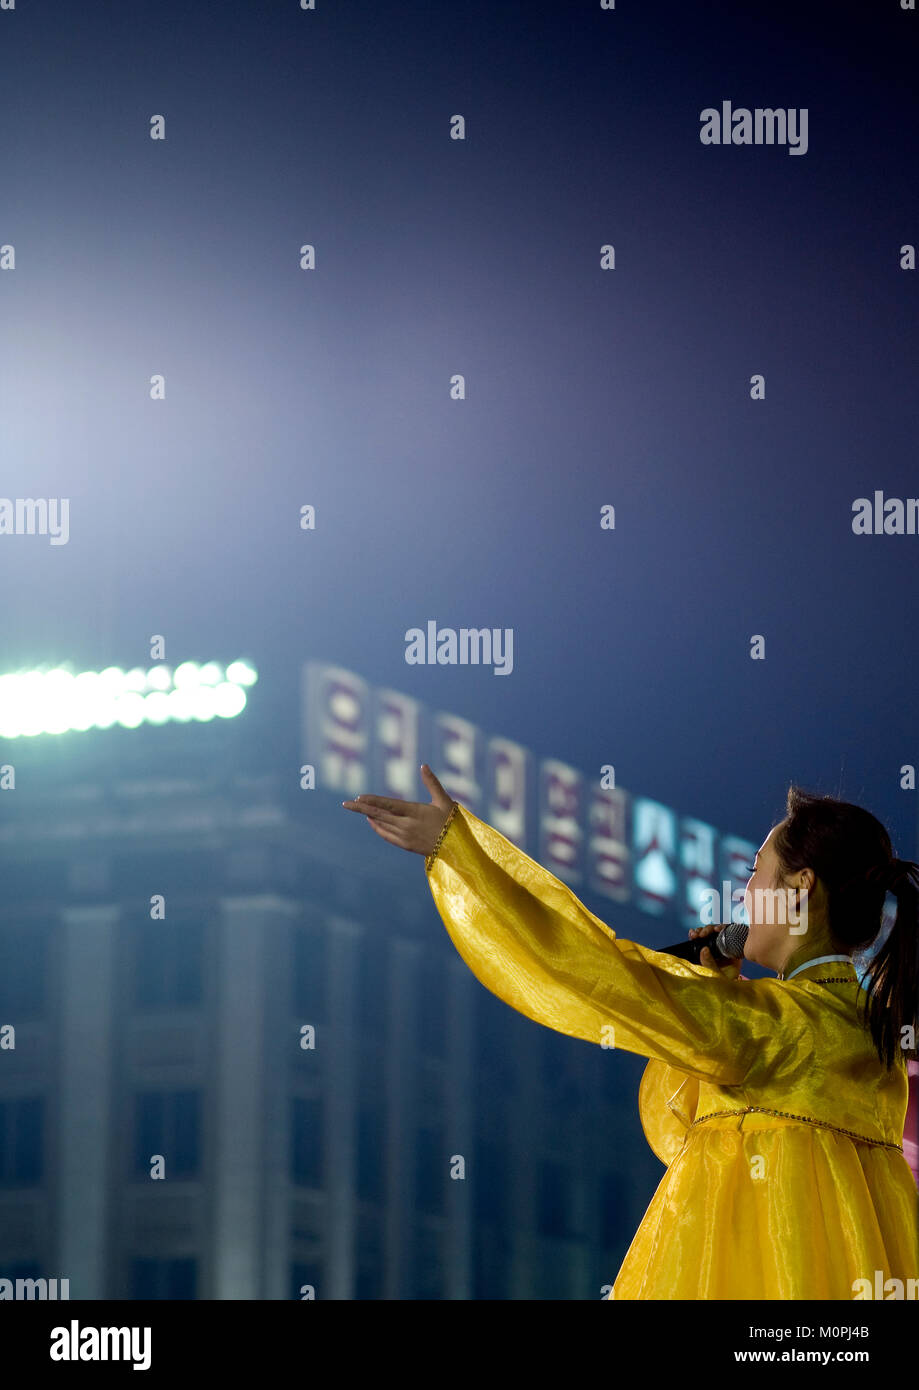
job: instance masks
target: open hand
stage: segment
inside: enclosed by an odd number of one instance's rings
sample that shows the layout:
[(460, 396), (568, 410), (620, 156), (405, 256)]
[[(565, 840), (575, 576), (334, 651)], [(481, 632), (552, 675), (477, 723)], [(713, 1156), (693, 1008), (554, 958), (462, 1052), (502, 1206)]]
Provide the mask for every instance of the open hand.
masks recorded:
[[(702, 949), (700, 956), (700, 964), (711, 969), (717, 969), (725, 978), (736, 979), (740, 974), (742, 960), (731, 960), (724, 964), (720, 964), (714, 957), (707, 946)], [(693, 938), (717, 933), (721, 928), (721, 924), (714, 924), (706, 926), (694, 928), (689, 931), (689, 936)]]
[(432, 852), (441, 829), (454, 803), (427, 764), (421, 764), (422, 777), (433, 798), (430, 803), (421, 803), (369, 794), (361, 794), (353, 800), (341, 802), (343, 807), (364, 814), (373, 828), (383, 839), (408, 851), (426, 855)]

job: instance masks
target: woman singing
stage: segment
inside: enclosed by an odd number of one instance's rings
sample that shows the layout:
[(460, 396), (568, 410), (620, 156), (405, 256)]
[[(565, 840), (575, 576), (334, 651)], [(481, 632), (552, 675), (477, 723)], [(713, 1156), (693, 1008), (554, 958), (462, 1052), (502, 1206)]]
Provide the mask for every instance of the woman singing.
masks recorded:
[[(425, 856), (426, 874), (435, 904), (459, 953), (482, 985), (524, 1015), (555, 1031), (650, 1058), (638, 1095), (643, 1128), (655, 1153), (668, 1166), (618, 1272), (610, 1299), (803, 1300), (919, 1297), (919, 1245), (916, 1182), (902, 1151), (908, 1094), (907, 1057), (916, 1055), (917, 979), (919, 972), (919, 865), (893, 858), (889, 835), (877, 819), (859, 806), (790, 788), (784, 817), (760, 846), (744, 898), (750, 930), (744, 956), (776, 973), (777, 978), (742, 980), (737, 963), (719, 968), (707, 947), (699, 966), (623, 939), (586, 909), (569, 888), (447, 793), (427, 765), (421, 767), (431, 804), (366, 795), (341, 804), (364, 815), (383, 840)], [(880, 934), (886, 891), (897, 896), (896, 920), (859, 984), (852, 953), (868, 952)], [(786, 916), (768, 909), (779, 892), (795, 906)]]

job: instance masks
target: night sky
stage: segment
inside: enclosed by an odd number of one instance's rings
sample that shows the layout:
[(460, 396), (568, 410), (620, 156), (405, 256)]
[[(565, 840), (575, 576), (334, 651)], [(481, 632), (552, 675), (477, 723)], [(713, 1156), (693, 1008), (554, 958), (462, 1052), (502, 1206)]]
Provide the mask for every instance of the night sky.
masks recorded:
[[(69, 660), (78, 669), (145, 664), (151, 635), (166, 635), (167, 661), (250, 658), (261, 673), (248, 715), (266, 757), (298, 757), (298, 672), (305, 659), (329, 660), (591, 772), (613, 762), (619, 784), (760, 842), (782, 812), (789, 781), (865, 804), (889, 826), (898, 853), (916, 858), (916, 792), (900, 789), (900, 766), (918, 762), (916, 627), (919, 535), (853, 535), (856, 497), (917, 497), (917, 281), (900, 250), (919, 241), (914, 98), (919, 16), (891, 1), (871, 6), (582, 3), (351, 4), (23, 3), (0, 13), (1, 247), (15, 247), (15, 268), (0, 273), (0, 494), (70, 499), (69, 537), (0, 535), (0, 672)], [(514, 670), (405, 664), (405, 631), (433, 619), (443, 626), (514, 629)], [(701, 144), (700, 112), (722, 105), (808, 110), (808, 147)], [(765, 636), (766, 660), (749, 659), (753, 635)], [(303, 505), (316, 507), (315, 530), (299, 528)], [(315, 247), (315, 269), (300, 269), (301, 246)], [(615, 529), (600, 528), (603, 505), (615, 506)], [(151, 400), (151, 379), (163, 374), (166, 398)], [(166, 139), (149, 138), (153, 117), (164, 117)], [(750, 398), (755, 374), (765, 377), (765, 399)]]

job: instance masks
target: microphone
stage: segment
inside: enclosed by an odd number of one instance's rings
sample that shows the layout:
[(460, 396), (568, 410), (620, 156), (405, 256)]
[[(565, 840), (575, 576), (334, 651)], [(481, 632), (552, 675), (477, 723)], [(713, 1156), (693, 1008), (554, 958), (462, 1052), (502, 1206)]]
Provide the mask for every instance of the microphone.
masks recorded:
[(699, 936), (669, 947), (659, 948), (662, 953), (670, 954), (694, 963), (700, 963), (701, 950), (708, 945), (716, 962), (721, 964), (742, 959), (749, 930), (748, 924), (732, 922), (721, 927), (717, 932), (704, 936)]

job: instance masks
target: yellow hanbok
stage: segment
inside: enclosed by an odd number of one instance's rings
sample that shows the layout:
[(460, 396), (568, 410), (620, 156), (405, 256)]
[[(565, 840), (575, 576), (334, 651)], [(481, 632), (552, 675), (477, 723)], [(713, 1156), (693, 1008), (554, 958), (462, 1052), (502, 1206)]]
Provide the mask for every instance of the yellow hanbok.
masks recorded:
[(458, 952), (480, 982), (514, 1009), (555, 1031), (650, 1058), (638, 1093), (641, 1122), (650, 1146), (667, 1168), (618, 1271), (610, 1299), (839, 1299), (916, 1297), (919, 1266), (916, 1184), (902, 1149), (909, 1088), (905, 1061), (885, 1070), (855, 1006), (860, 987), (851, 961), (811, 965), (791, 979), (732, 980), (712, 970), (619, 938), (578, 900), (571, 889), (466, 808), (456, 802), (425, 868), (433, 899)]

